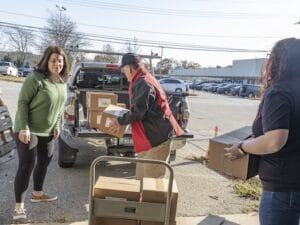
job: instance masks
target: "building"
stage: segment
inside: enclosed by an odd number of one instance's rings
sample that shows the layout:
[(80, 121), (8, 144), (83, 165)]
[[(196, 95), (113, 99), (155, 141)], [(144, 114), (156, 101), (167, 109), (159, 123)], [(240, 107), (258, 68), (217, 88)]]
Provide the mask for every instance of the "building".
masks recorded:
[(235, 82), (239, 82), (253, 84), (258, 82), (261, 76), (261, 72), (264, 65), (267, 59), (265, 58), (259, 58), (255, 59), (234, 60), (231, 66), (223, 67), (204, 68), (194, 69), (175, 69), (171, 71), (170, 76), (185, 80), (218, 80)]

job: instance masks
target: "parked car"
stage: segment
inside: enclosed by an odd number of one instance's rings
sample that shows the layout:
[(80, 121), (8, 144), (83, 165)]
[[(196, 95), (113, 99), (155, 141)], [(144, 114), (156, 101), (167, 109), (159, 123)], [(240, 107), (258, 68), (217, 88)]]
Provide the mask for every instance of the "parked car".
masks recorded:
[(165, 92), (170, 93), (186, 93), (188, 90), (188, 85), (183, 81), (178, 79), (172, 78), (162, 78), (164, 79), (160, 79), (159, 82), (161, 86), (165, 91)]
[(230, 91), (231, 95), (235, 96), (238, 95), (239, 95), (239, 90), (241, 89), (242, 85), (240, 84), (236, 86), (231, 88)]
[(226, 86), (228, 84), (226, 83), (221, 83), (217, 85), (210, 88), (209, 87), (209, 91), (214, 93), (218, 91), (216, 90), (220, 87)]
[(218, 83), (212, 83), (205, 85), (202, 89), (203, 91), (207, 91), (208, 92), (212, 90), (212, 89), (218, 85)]
[(202, 80), (195, 80), (193, 81), (192, 82), (189, 86), (190, 89), (196, 89), (196, 86), (201, 84), (205, 82)]
[(29, 74), (33, 72), (33, 68), (27, 65), (25, 65), (23, 69), (23, 76), (27, 76)]
[(244, 97), (252, 98), (257, 97), (259, 97), (261, 93), (262, 87), (262, 85), (247, 84), (243, 84), (239, 91), (239, 96)]
[(23, 77), (24, 69), (23, 67), (19, 68), (18, 69), (18, 75), (19, 77)]
[(221, 87), (218, 87), (217, 89), (217, 93), (220, 94), (227, 94), (231, 92), (231, 88), (238, 86), (237, 84), (227, 84)]
[(18, 76), (18, 70), (13, 63), (9, 62), (5, 62), (3, 61), (1, 62), (0, 63), (0, 74), (15, 76)]
[(203, 87), (209, 84), (211, 84), (211, 82), (206, 81), (202, 81), (204, 82), (201, 82), (194, 86), (194, 89), (198, 90), (202, 90)]

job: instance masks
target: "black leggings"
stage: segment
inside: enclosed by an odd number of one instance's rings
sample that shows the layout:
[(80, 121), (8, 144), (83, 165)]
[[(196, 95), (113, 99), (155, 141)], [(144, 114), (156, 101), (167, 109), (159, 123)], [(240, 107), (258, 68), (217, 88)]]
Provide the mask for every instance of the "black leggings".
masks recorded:
[[(18, 137), (19, 133), (14, 133), (15, 140), (18, 153), (19, 160), (19, 164), (17, 172), (15, 179), (15, 195), (16, 203), (24, 202), (25, 198), (25, 194), (28, 187), (30, 178), (33, 169), (34, 167), (33, 178), (34, 191), (42, 191), (44, 181), (48, 166), (53, 156), (54, 144), (53, 136), (45, 137), (38, 136), (31, 134), (29, 144), (25, 144), (20, 141)], [(37, 161), (35, 165), (35, 163), (37, 157)]]

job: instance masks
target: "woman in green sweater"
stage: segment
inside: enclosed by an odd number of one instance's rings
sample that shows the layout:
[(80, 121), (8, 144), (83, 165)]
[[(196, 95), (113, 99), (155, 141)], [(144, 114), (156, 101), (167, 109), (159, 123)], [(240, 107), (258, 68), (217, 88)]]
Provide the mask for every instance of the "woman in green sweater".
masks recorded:
[(33, 182), (34, 188), (30, 202), (43, 202), (56, 200), (58, 196), (49, 196), (43, 192), (43, 185), (48, 166), (53, 156), (54, 140), (57, 139), (60, 133), (59, 127), (60, 123), (60, 119), (64, 106), (67, 95), (67, 85), (66, 83), (69, 73), (67, 58), (65, 54), (61, 48), (54, 46), (50, 46), (45, 51), (40, 61), (37, 65), (35, 70), (31, 75), (27, 77), (22, 87), (19, 95), (18, 106), (14, 126), (14, 133), (19, 159), (19, 164), (15, 180), (15, 193), (16, 205), (13, 216), (14, 220), (26, 219), (26, 215), (24, 207), (24, 201), (30, 178), (33, 168)]

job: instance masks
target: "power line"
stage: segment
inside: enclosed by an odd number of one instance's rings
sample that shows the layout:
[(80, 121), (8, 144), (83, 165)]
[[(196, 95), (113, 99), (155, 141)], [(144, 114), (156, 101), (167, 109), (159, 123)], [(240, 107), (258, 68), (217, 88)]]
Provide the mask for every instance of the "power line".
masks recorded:
[[(228, 48), (213, 46), (204, 46), (200, 45), (183, 43), (165, 42), (138, 39), (135, 43), (141, 46), (150, 47), (162, 48), (173, 49), (190, 50), (199, 51), (207, 51), (224, 52), (257, 53), (259, 52), (264, 53), (269, 52), (265, 50), (243, 49), (235, 48)], [(73, 36), (77, 34), (82, 36), (81, 37), (86, 40), (99, 41), (105, 42), (123, 44), (127, 44), (133, 40), (128, 38), (113, 36), (100, 35), (94, 34), (90, 34), (78, 32), (72, 34), (61, 32), (62, 35), (67, 34)], [(51, 34), (57, 34), (58, 31), (45, 28), (30, 26), (23, 25), (3, 22), (0, 21), (0, 26), (10, 28), (17, 28), (31, 31), (36, 32), (45, 32)]]
[[(141, 33), (165, 35), (178, 36), (194, 37), (213, 38), (227, 38), (236, 39), (234, 38), (243, 39), (277, 39), (284, 38), (281, 36), (243, 36), (223, 35), (199, 34), (185, 33), (165, 32), (160, 32), (147, 30), (129, 29), (117, 27), (105, 26), (96, 25), (81, 23), (75, 23), (78, 25), (89, 27), (93, 27), (105, 29), (123, 31), (127, 31)], [(26, 14), (12, 12), (1, 10), (0, 9), (0, 13), (10, 14), (13, 15), (22, 16), (30, 18), (33, 18), (41, 20), (48, 20), (45, 18), (41, 17), (33, 16)]]
[[(184, 10), (168, 9), (162, 8), (144, 7), (137, 5), (132, 5), (116, 3), (109, 3), (101, 1), (77, 0), (47, 0), (53, 2), (63, 2), (72, 5), (82, 6), (86, 7), (95, 8), (115, 10), (129, 13), (127, 12), (143, 13), (155, 15), (173, 16), (196, 17), (213, 17), (232, 18), (236, 18), (241, 19), (245, 18), (247, 19), (255, 17), (257, 19), (265, 19), (267, 13), (259, 13), (261, 14), (256, 13), (255, 15), (249, 13), (241, 12), (224, 12), (218, 11), (196, 10)], [(278, 17), (278, 14), (271, 14), (269, 12), (267, 16)]]

